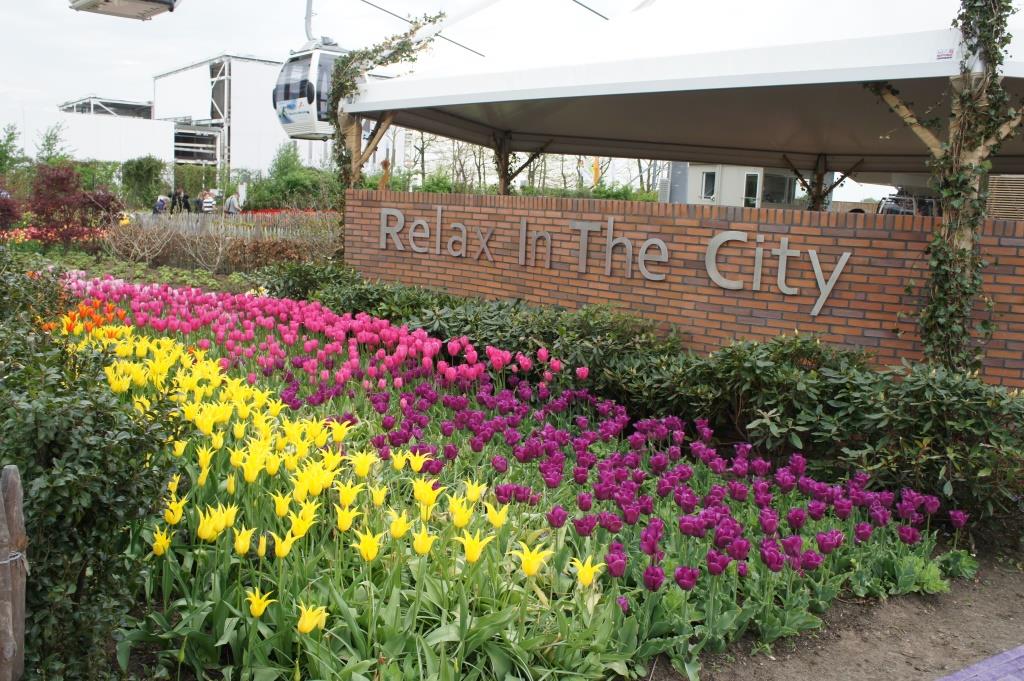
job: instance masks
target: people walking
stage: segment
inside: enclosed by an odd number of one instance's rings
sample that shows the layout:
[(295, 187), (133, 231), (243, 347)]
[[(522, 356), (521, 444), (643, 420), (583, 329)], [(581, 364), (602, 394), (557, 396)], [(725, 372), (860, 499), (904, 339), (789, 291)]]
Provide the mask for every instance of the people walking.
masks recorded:
[(192, 209), (189, 196), (185, 191), (183, 187), (179, 187), (172, 198), (170, 209), (171, 214), (184, 212), (190, 213)]
[(240, 213), (240, 207), (238, 193), (234, 191), (228, 198), (224, 207), (224, 212), (229, 215), (235, 215)]

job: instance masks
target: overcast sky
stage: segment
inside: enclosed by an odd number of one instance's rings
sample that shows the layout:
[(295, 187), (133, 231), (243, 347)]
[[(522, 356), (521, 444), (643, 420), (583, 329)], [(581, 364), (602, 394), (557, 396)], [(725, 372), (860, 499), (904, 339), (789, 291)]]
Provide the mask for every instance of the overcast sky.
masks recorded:
[[(1, 1), (0, 23), (5, 29), (0, 46), (0, 59), (6, 66), (0, 86), (6, 104), (30, 110), (93, 94), (110, 98), (149, 101), (152, 97), (152, 75), (227, 52), (282, 60), (305, 41), (303, 22), (305, 0), (184, 0), (175, 12), (142, 22), (71, 11), (66, 0)], [(451, 19), (480, 4), (488, 6), (471, 18), (458, 21), (443, 33), (486, 57), (439, 40), (418, 67), (433, 72), (473, 70), (484, 61), (531, 64), (541, 61), (564, 63), (594, 58), (615, 59), (622, 49), (605, 38), (593, 38), (606, 33), (609, 25), (599, 14), (617, 21), (634, 21), (643, 14), (630, 11), (650, 0), (579, 0), (593, 11), (572, 0), (372, 0), (376, 4), (402, 16), (443, 10)], [(679, 24), (652, 27), (652, 43), (669, 45), (681, 43), (707, 49), (702, 43), (729, 37), (723, 49), (805, 39), (817, 40), (948, 27), (960, 0), (787, 0), (781, 3), (746, 0), (652, 0), (679, 8)], [(345, 47), (366, 46), (403, 29), (405, 23), (360, 0), (315, 0), (314, 34), (331, 36)], [(726, 32), (705, 30), (708, 25), (727, 28)], [(862, 198), (843, 191), (844, 198)]]

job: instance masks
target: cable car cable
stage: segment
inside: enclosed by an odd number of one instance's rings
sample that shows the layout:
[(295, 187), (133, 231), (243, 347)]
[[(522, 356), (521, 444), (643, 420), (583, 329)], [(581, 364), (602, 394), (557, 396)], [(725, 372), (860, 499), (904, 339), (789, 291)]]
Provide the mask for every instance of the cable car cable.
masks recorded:
[[(359, 0), (363, 3), (410, 24), (414, 23), (411, 20), (387, 9), (368, 0)], [(486, 55), (474, 49), (449, 38), (440, 33), (436, 36), (481, 57), (486, 57)]]
[(610, 20), (609, 17), (601, 13), (589, 6), (585, 4), (580, 0), (571, 0), (576, 4), (580, 6), (605, 20)]

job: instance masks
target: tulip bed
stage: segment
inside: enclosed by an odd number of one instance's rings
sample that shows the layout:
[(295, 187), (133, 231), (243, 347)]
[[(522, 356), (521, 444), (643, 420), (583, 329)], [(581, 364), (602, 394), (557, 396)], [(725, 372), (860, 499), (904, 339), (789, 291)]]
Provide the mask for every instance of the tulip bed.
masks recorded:
[(717, 443), (706, 422), (670, 416), (633, 422), (621, 406), (588, 393), (586, 367), (567, 367), (543, 350), (531, 357), (453, 339), (445, 341), (364, 315), (337, 315), (316, 303), (71, 277), (66, 286), (83, 302), (53, 329), (110, 349), (109, 386), (144, 415), (171, 404), (175, 436), (158, 455), (173, 463), (165, 497), (138, 540), (148, 554), (147, 618), (118, 647), (123, 662), (133, 644), (157, 645), (165, 665), (233, 679), (506, 679), (642, 677), (651, 658), (665, 652), (679, 671), (696, 679), (702, 650), (718, 651), (747, 631), (766, 643), (821, 625), (819, 616), (842, 591), (872, 597), (946, 590), (946, 578), (970, 573), (973, 561), (962, 550), (936, 555), (936, 513), (959, 529), (968, 519), (959, 511), (940, 511), (938, 499), (912, 491), (874, 491), (865, 472), (841, 483), (814, 480), (799, 453), (776, 466), (742, 443)]

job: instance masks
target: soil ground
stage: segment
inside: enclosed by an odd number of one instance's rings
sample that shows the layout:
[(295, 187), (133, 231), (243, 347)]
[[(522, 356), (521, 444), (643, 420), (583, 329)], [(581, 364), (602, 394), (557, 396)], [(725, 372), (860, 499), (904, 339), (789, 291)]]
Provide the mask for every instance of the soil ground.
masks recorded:
[[(771, 651), (753, 653), (752, 641), (741, 641), (725, 654), (705, 658), (701, 679), (707, 681), (856, 681), (860, 680), (913, 681), (938, 679), (999, 653), (1024, 644), (1024, 568), (1019, 561), (984, 559), (975, 580), (952, 582), (950, 593), (938, 595), (911, 595), (884, 601), (840, 601), (824, 617), (826, 625), (823, 630), (776, 642)], [(651, 681), (680, 681), (680, 677), (663, 658), (654, 669)]]

